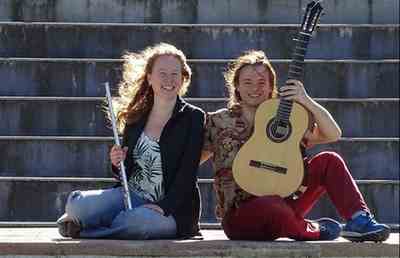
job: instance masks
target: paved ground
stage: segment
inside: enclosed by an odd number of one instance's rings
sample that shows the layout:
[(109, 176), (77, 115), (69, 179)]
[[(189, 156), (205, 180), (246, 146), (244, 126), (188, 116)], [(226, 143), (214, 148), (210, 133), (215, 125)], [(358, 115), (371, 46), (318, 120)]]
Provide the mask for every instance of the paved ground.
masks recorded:
[(270, 256), (283, 257), (300, 256), (317, 257), (321, 256), (326, 257), (399, 257), (399, 233), (393, 233), (388, 240), (383, 243), (352, 243), (342, 238), (334, 241), (320, 242), (297, 242), (286, 239), (282, 239), (272, 242), (240, 241), (229, 241), (221, 230), (202, 230), (204, 240), (164, 240), (142, 241), (104, 240), (92, 240), (63, 238), (58, 233), (56, 228), (0, 228), (0, 257), (18, 257), (33, 255), (65, 257), (71, 255), (81, 255), (78, 257), (99, 256), (123, 256), (127, 255), (136, 256), (153, 256), (176, 257), (180, 256), (193, 257), (219, 257), (223, 256), (238, 257), (263, 257)]

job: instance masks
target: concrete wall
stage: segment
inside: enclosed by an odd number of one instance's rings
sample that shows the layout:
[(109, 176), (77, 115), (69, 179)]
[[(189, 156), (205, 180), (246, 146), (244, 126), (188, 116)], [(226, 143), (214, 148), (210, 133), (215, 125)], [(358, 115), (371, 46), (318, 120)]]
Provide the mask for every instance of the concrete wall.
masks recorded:
[[(31, 177), (37, 176), (64, 177), (110, 177), (110, 162), (108, 156), (109, 150), (113, 142), (111, 138), (56, 138), (36, 137), (18, 138), (14, 139), (5, 137), (0, 139), (0, 149), (6, 153), (4, 158), (0, 160), (1, 176), (8, 176)], [(388, 140), (375, 140), (371, 139), (363, 140), (348, 140), (344, 139), (336, 143), (316, 147), (309, 152), (312, 154), (318, 151), (327, 150), (332, 150), (341, 154), (347, 163), (354, 177), (358, 179), (380, 179), (399, 180), (399, 175), (398, 171), (399, 163), (398, 155), (399, 151), (399, 143), (398, 139)], [(205, 174), (212, 173), (211, 172), (201, 172), (201, 177)]]
[[(236, 23), (248, 24), (255, 23), (299, 23), (306, 5), (310, 1), (302, 0), (178, 0), (89, 0), (85, 1), (77, 0), (1, 0), (0, 5), (0, 21), (25, 21), (30, 22), (39, 21), (62, 22), (107, 22), (154, 23)], [(326, 0), (322, 3), (326, 14), (321, 18), (321, 23), (352, 24), (391, 24), (399, 22), (399, 2), (395, 0), (348, 0), (344, 1)]]
[[(0, 101), (0, 119), (4, 122), (0, 124), (0, 135), (35, 135), (42, 136), (46, 135), (63, 136), (111, 136), (109, 124), (105, 119), (104, 106), (103, 100), (91, 98), (82, 100), (78, 98), (66, 99), (68, 98), (52, 99), (28, 99), (20, 98), (16, 100), (6, 100)], [(343, 136), (348, 137), (399, 137), (399, 101), (395, 99), (393, 100), (379, 100), (374, 101), (352, 100), (347, 101), (339, 100), (320, 100), (319, 102), (333, 115), (343, 131)], [(214, 101), (190, 99), (190, 102), (201, 107), (206, 111), (214, 111), (218, 109), (227, 107), (225, 100)]]
[[(99, 189), (111, 187), (114, 183), (88, 182), (73, 182), (51, 181), (10, 181), (0, 180), (0, 186), (2, 190), (0, 193), (0, 220), (15, 221), (54, 221), (63, 214), (67, 196), (72, 190)], [(364, 195), (367, 203), (379, 221), (386, 223), (398, 223), (399, 219), (399, 184), (381, 185), (383, 184), (360, 184), (360, 188)], [(202, 213), (201, 222), (217, 222), (214, 213), (215, 201), (214, 192), (211, 184), (200, 184), (200, 188), (202, 197)], [(316, 206), (307, 217), (311, 218), (324, 217), (331, 217), (340, 219), (329, 201), (325, 199)]]
[[(3, 84), (0, 88), (0, 95), (11, 96), (62, 96), (67, 97), (76, 96), (85, 97), (89, 96), (98, 97), (105, 97), (105, 91), (102, 82), (109, 81), (112, 88), (116, 89), (121, 77), (121, 64), (120, 60), (74, 59), (12, 59), (2, 58), (0, 62), (0, 80)], [(317, 98), (399, 98), (399, 60), (367, 60), (363, 61), (345, 60), (340, 61), (320, 60), (307, 60), (305, 67), (304, 84), (310, 96)], [(186, 97), (227, 97), (223, 75), (228, 66), (228, 60), (189, 61), (193, 73), (192, 82)], [(273, 67), (276, 69), (278, 85), (282, 85), (287, 78), (289, 60), (272, 60)]]
[[(298, 26), (269, 26), (265, 25), (255, 26), (234, 25), (220, 26), (211, 25), (203, 26), (187, 25), (183, 26), (151, 25), (124, 25), (120, 24), (112, 25), (107, 24), (99, 25), (48, 24), (0, 23), (0, 57), (48, 57), (83, 58), (87, 57), (106, 58), (119, 58), (126, 51), (139, 51), (151, 45), (161, 42), (171, 43), (180, 49), (191, 59), (204, 59), (235, 58), (245, 50), (254, 49), (264, 50), (270, 58), (291, 58), (293, 46), (292, 38), (297, 34)], [(346, 25), (338, 25), (336, 26), (321, 26), (311, 42), (306, 57), (322, 59), (394, 59), (399, 57), (399, 25), (358, 25), (354, 26)]]

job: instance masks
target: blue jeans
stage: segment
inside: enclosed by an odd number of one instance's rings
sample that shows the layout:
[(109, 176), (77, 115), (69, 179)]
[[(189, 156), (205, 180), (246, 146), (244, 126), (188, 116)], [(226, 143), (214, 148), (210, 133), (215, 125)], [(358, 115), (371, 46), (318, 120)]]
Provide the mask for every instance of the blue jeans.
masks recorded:
[(104, 238), (127, 239), (155, 239), (174, 238), (176, 235), (176, 224), (175, 220), (171, 215), (167, 217), (151, 209), (141, 206), (149, 202), (141, 198), (137, 195), (131, 192), (132, 210), (125, 210), (123, 198), (122, 187), (103, 190), (77, 191), (71, 192), (68, 198), (66, 206), (66, 213), (75, 221), (80, 222), (81, 230), (79, 236), (82, 238)]

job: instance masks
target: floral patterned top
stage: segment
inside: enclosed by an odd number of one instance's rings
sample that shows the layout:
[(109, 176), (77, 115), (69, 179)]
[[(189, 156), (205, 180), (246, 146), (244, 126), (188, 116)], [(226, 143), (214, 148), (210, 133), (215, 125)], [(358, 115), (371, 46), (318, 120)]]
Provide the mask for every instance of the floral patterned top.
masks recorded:
[(163, 198), (164, 194), (163, 180), (163, 176), (161, 160), (160, 147), (157, 141), (150, 138), (143, 132), (137, 142), (132, 154), (132, 157), (134, 161), (132, 174), (128, 182), (129, 190), (134, 192), (142, 198), (152, 202), (156, 202)]
[[(227, 211), (232, 208), (238, 208), (240, 203), (255, 196), (247, 192), (239, 187), (234, 180), (232, 172), (233, 161), (237, 153), (241, 147), (252, 135), (254, 128), (247, 122), (239, 105), (226, 109), (221, 109), (215, 112), (208, 113), (207, 116), (205, 128), (204, 150), (209, 151), (213, 153), (212, 161), (215, 173), (214, 178), (214, 189), (216, 193), (217, 206), (215, 211), (217, 218), (222, 219)], [(309, 130), (313, 131), (316, 125), (313, 117), (309, 113)], [(304, 148), (309, 148), (313, 146), (304, 137), (301, 143)]]
[(205, 128), (204, 150), (213, 152), (212, 161), (215, 173), (214, 178), (214, 187), (216, 194), (217, 203), (216, 210), (216, 214), (217, 218), (223, 218), (225, 213), (232, 207), (238, 208), (239, 203), (253, 196), (242, 189), (235, 183), (232, 172), (232, 167), (234, 159), (241, 146), (249, 139), (253, 132), (253, 128), (249, 126), (242, 114), (240, 106), (237, 106), (229, 109), (223, 109), (207, 114), (207, 118)]

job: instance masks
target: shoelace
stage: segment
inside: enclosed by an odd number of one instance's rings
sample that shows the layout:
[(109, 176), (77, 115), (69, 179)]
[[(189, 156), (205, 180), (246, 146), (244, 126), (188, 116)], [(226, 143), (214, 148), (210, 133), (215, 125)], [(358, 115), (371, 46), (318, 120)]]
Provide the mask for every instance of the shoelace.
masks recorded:
[(365, 219), (363, 219), (361, 227), (364, 228), (368, 226), (368, 225), (375, 224), (377, 223), (373, 216), (374, 215), (366, 215), (362, 216), (367, 218)]
[(377, 224), (377, 222), (372, 215), (371, 216), (370, 215), (367, 223), (368, 225), (371, 224)]
[(80, 225), (81, 227), (80, 222), (77, 218), (71, 217), (71, 222), (80, 227)]

